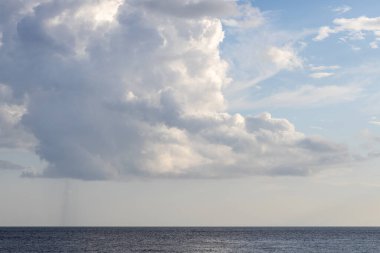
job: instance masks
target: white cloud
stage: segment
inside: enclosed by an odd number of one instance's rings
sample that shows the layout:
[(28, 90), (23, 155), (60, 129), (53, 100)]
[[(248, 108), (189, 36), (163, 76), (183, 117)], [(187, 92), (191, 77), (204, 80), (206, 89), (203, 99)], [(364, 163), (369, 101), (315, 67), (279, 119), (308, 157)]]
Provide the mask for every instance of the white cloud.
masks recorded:
[(276, 93), (260, 100), (251, 103), (251, 108), (276, 108), (293, 107), (298, 108), (308, 106), (322, 106), (332, 104), (345, 102), (354, 100), (358, 97), (361, 92), (361, 88), (354, 86), (333, 86), (335, 85), (317, 87), (319, 86), (304, 85), (295, 90)]
[(315, 71), (319, 71), (334, 70), (340, 69), (341, 67), (337, 65), (327, 66), (315, 66), (311, 65), (310, 68), (310, 70)]
[(378, 43), (375, 41), (370, 43), (370, 47), (373, 49), (377, 49), (378, 47)]
[(287, 46), (280, 48), (276, 47), (272, 47), (268, 49), (268, 54), (272, 60), (279, 68), (284, 69), (292, 70), (293, 69), (302, 67), (302, 61), (297, 55), (295, 51), (291, 48)]
[(351, 7), (346, 5), (342, 5), (342, 6), (337, 7), (333, 9), (333, 11), (339, 14), (343, 14), (348, 12), (352, 9)]
[(289, 43), (290, 38), (264, 29), (263, 34), (256, 35), (256, 33), (251, 35), (239, 34), (232, 34), (237, 38), (237, 42), (227, 43), (223, 45), (223, 52), (229, 51), (223, 54), (228, 62), (230, 71), (234, 80), (233, 85), (228, 85), (224, 90), (228, 98), (235, 99), (236, 96), (240, 96), (242, 91), (256, 86), (261, 82), (274, 76), (282, 71), (294, 71), (303, 68), (303, 61), (298, 55), (298, 50), (297, 46), (303, 46)]
[(318, 34), (314, 39), (316, 41), (320, 41), (326, 39), (331, 33), (335, 33), (336, 31), (327, 26), (324, 26), (320, 28)]
[[(233, 79), (233, 85), (228, 85), (224, 90), (227, 98), (234, 100), (247, 90), (276, 75), (282, 71), (294, 71), (303, 68), (303, 61), (299, 54), (307, 45), (303, 40), (310, 32), (308, 31), (296, 32), (282, 31), (276, 29), (270, 25), (270, 19), (266, 18), (266, 13), (261, 12), (257, 8), (249, 7), (250, 11), (241, 11), (244, 13), (250, 13), (247, 18), (252, 21), (250, 25), (244, 25), (246, 18), (222, 19), (226, 35), (229, 39), (225, 40), (221, 47), (222, 55), (229, 65), (229, 73)], [(249, 5), (243, 5), (247, 9)]]
[[(341, 38), (342, 41), (351, 40), (364, 40), (366, 37), (368, 32), (372, 32), (377, 38), (379, 38), (380, 24), (380, 17), (371, 18), (364, 16), (356, 18), (339, 18), (333, 20), (334, 27), (324, 26), (320, 28), (318, 34), (314, 39), (316, 41), (320, 41), (325, 39), (331, 35), (329, 34), (336, 33), (346, 32), (348, 33), (346, 37)], [(373, 48), (376, 48), (375, 44), (372, 42), (370, 46)]]
[[(164, 1), (139, 1), (129, 0), (118, 6), (117, 2), (108, 9), (105, 16), (96, 17), (98, 11), (106, 1), (52, 1), (40, 3), (37, 8), (25, 14), (16, 8), (2, 20), (2, 26), (7, 29), (0, 52), (0, 81), (9, 87), (9, 100), (2, 104), (0, 118), (6, 127), (5, 136), (14, 140), (12, 130), (21, 128), (36, 137), (35, 152), (49, 164), (41, 176), (87, 179), (117, 179), (129, 177), (218, 177), (254, 174), (281, 175), (304, 175), (348, 161), (350, 157), (345, 147), (299, 133), (288, 120), (274, 118), (267, 113), (256, 116), (245, 116), (227, 113), (223, 90), (226, 85), (232, 85), (231, 78), (227, 75), (228, 63), (220, 56), (220, 45), (224, 37), (222, 19), (232, 16), (236, 18), (239, 7), (236, 1)], [(302, 62), (291, 46), (281, 47), (267, 46), (263, 53), (275, 70), (302, 68)], [(343, 88), (333, 87), (323, 89), (315, 87), (300, 91), (315, 101), (315, 93), (349, 96), (350, 91), (342, 92)], [(5, 1), (5, 5), (11, 5), (15, 1)], [(86, 10), (92, 10), (90, 15), (85, 15)], [(255, 52), (261, 48), (251, 48)]]
[(344, 18), (335, 19), (333, 22), (336, 26), (335, 30), (340, 31), (376, 31), (380, 30), (380, 17), (373, 18), (369, 18), (365, 16), (360, 16), (362, 17), (348, 19)]
[(373, 125), (380, 126), (380, 121), (375, 120), (372, 120), (368, 122)]
[(265, 23), (265, 19), (263, 15), (260, 11), (259, 9), (253, 7), (249, 4), (243, 4), (238, 6), (239, 13), (240, 14), (236, 16), (223, 19), (222, 20), (223, 25), (230, 26), (230, 27), (243, 29), (256, 28), (264, 24)]
[(315, 79), (319, 79), (332, 76), (333, 74), (334, 76), (334, 73), (328, 72), (317, 72), (315, 73), (311, 73), (310, 76), (311, 77)]
[(376, 49), (380, 46), (378, 44), (380, 43), (376, 40), (377, 41), (374, 41), (370, 43), (370, 47), (373, 49)]
[(332, 71), (340, 69), (340, 66), (336, 65), (328, 66), (318, 66), (310, 65), (309, 68), (314, 73), (309, 74), (310, 77), (315, 79), (319, 79), (329, 77), (334, 75), (336, 74)]

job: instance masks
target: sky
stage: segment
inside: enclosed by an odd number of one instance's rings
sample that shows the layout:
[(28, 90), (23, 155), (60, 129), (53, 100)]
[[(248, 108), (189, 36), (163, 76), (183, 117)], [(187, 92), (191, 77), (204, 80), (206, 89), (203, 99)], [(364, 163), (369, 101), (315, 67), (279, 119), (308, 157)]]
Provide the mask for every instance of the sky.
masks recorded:
[(379, 226), (380, 154), (380, 95), (378, 67), (380, 63), (380, 2), (374, 0), (352, 1), (288, 1), (152, 0), (3, 0), (0, 4), (0, 226)]

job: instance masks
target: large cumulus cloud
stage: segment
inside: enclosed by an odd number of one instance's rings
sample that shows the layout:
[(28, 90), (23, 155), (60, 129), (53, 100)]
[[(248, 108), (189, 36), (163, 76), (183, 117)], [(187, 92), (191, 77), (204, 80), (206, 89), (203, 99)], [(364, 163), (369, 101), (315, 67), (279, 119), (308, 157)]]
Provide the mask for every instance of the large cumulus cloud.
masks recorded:
[[(0, 82), (9, 92), (7, 105), (12, 104), (18, 113), (13, 121), (28, 136), (33, 136), (34, 151), (49, 164), (40, 175), (51, 177), (68, 177), (84, 179), (114, 179), (138, 176), (153, 177), (218, 177), (254, 174), (287, 175), (304, 175), (347, 161), (349, 156), (346, 148), (316, 137), (308, 137), (301, 133), (286, 119), (275, 119), (268, 112), (257, 116), (246, 116), (228, 113), (228, 104), (223, 94), (223, 88), (234, 83), (227, 75), (228, 65), (221, 57), (219, 47), (224, 38), (221, 19), (240, 19), (238, 3), (231, 1), (196, 0), (178, 1), (166, 1), (164, 6), (160, 1), (122, 1), (118, 0), (88, 1), (10, 1), (2, 1), (3, 7), (10, 10), (1, 20), (2, 43), (0, 49)], [(0, 104), (0, 129), (7, 129), (1, 117), (4, 104)]]

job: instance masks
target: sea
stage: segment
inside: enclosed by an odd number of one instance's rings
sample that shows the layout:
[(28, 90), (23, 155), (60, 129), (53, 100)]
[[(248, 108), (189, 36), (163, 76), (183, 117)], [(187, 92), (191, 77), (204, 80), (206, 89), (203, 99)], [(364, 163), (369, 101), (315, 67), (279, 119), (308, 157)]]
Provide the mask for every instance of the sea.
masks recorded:
[(380, 252), (380, 228), (374, 227), (1, 227), (0, 232), (0, 252), (25, 252), (29, 253), (38, 252), (170, 252), (291, 252), (300, 252), (304, 253), (311, 252)]

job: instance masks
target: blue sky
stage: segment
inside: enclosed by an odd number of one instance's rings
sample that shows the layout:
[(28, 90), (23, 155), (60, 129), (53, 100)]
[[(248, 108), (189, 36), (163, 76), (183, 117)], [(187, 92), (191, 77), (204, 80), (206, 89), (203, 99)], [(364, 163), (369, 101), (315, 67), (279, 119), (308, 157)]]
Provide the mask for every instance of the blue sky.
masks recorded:
[(135, 0), (67, 1), (34, 0), (30, 1), (4, 1), (0, 10), (0, 225), (214, 225), (379, 225), (378, 175), (380, 131), (380, 90), (378, 85), (380, 57), (380, 3), (376, 1), (226, 1), (209, 0), (169, 1)]
[[(248, 109), (243, 112), (248, 113), (258, 113), (263, 110), (267, 110), (277, 116), (282, 116), (289, 119), (304, 132), (312, 134), (323, 134), (341, 141), (353, 141), (364, 128), (378, 133), (378, 127), (370, 123), (371, 119), (379, 117), (378, 112), (368, 99), (377, 92), (378, 75), (376, 69), (378, 63), (379, 51), (370, 47), (370, 43), (374, 41), (375, 37), (371, 31), (363, 31), (363, 38), (348, 39), (350, 31), (341, 32), (334, 34), (322, 41), (314, 41), (316, 32), (320, 27), (332, 25), (335, 19), (353, 19), (363, 16), (371, 18), (375, 17), (380, 4), (375, 1), (364, 4), (353, 1), (322, 1), (306, 3), (302, 1), (281, 2), (267, 1), (253, 1), (253, 5), (259, 8), (266, 20), (266, 25), (253, 31), (251, 35), (244, 34), (243, 36), (253, 36), (245, 43), (267, 43), (268, 39), (264, 41), (256, 35), (261, 32), (284, 33), (282, 40), (273, 39), (276, 43), (284, 45), (291, 44), (302, 63), (302, 67), (289, 71), (283, 70), (262, 81), (255, 87), (244, 91), (245, 94), (249, 93), (247, 100), (253, 103), (275, 94), (296, 91), (306, 86), (320, 87), (336, 86), (340, 88), (353, 87), (352, 93), (347, 94), (348, 90), (342, 91), (348, 99), (339, 99), (339, 94), (329, 99), (326, 93), (326, 99), (308, 100), (295, 105), (289, 104), (287, 100), (280, 104), (276, 103), (270, 104), (268, 99), (266, 104), (258, 108)], [(333, 66), (333, 68), (318, 71), (332, 74), (323, 78), (313, 78), (309, 76), (318, 72), (312, 69), (320, 66)], [(229, 44), (228, 36), (224, 43)], [(229, 51), (223, 51), (228, 57)], [(337, 132), (336, 126), (341, 126)], [(252, 58), (252, 62), (258, 60)]]

